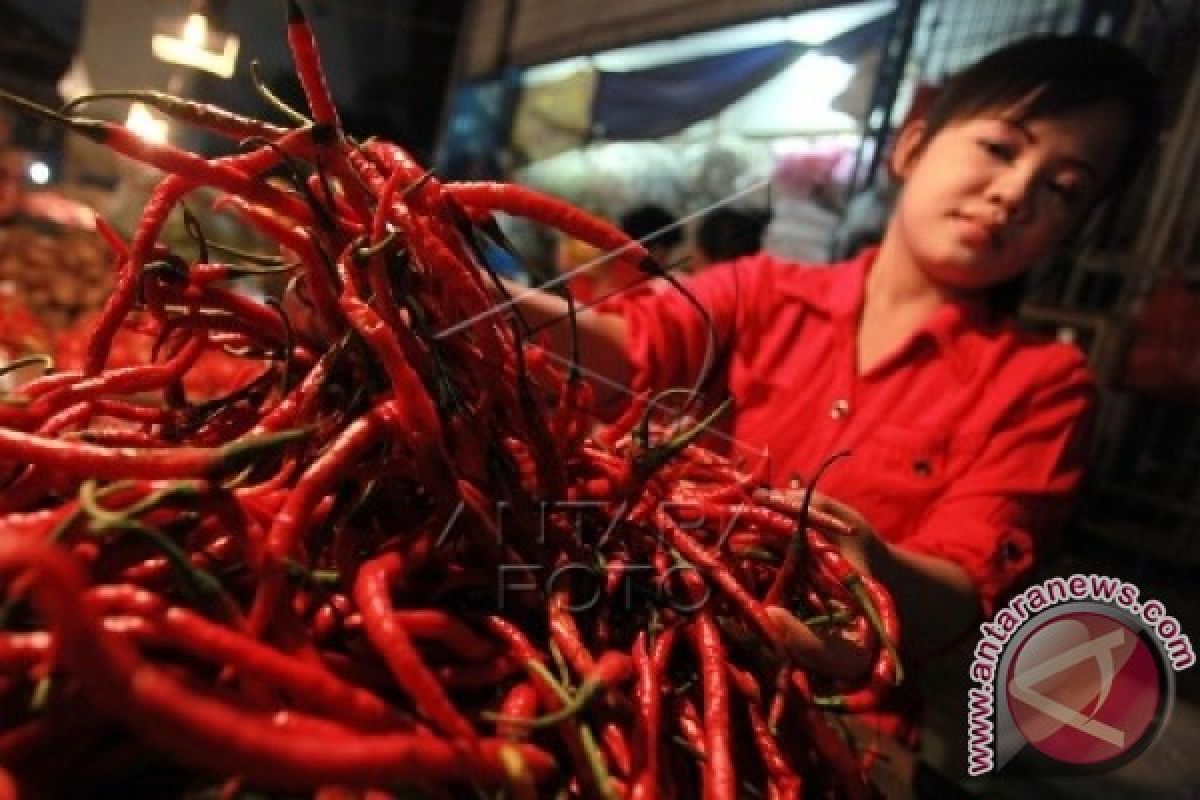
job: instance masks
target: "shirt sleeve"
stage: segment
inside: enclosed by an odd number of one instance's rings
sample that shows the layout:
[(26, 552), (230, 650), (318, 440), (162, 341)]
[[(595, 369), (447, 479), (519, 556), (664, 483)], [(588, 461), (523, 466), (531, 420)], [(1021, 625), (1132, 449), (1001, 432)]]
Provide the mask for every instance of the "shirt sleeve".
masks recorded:
[(622, 314), (628, 324), (631, 388), (635, 391), (656, 391), (693, 384), (706, 365), (715, 361), (722, 352), (734, 346), (733, 337), (739, 328), (738, 317), (748, 297), (755, 293), (769, 267), (765, 256), (753, 256), (708, 268), (699, 274), (679, 280), (685, 292), (664, 281), (658, 281), (647, 289), (620, 296), (601, 305), (600, 310)]
[(1081, 356), (1074, 351), (1045, 372), (1051, 376), (1027, 394), (1028, 400), (1015, 406), (983, 445), (973, 465), (930, 507), (914, 535), (899, 545), (910, 550), (944, 558), (961, 566), (975, 583), (984, 616), (991, 617), (1001, 599), (1030, 574), (1050, 538), (1056, 535), (1067, 517), (1084, 468), (1094, 403), (1094, 383)]

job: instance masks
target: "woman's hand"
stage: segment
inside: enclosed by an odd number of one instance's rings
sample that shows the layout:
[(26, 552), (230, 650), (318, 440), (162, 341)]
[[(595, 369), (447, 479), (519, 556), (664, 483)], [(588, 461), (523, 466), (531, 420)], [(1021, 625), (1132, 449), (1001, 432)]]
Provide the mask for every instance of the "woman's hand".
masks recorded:
[[(830, 676), (852, 681), (862, 676), (871, 667), (871, 633), (862, 625), (852, 629), (837, 625), (809, 626), (785, 608), (773, 605), (766, 610), (777, 628), (780, 642), (789, 658), (796, 662)], [(872, 560), (883, 547), (874, 529), (864, 517), (851, 507), (818, 492), (813, 492), (808, 511), (808, 525), (824, 533), (842, 552), (861, 574), (870, 574)], [(794, 516), (801, 514), (806, 492), (797, 485), (785, 490), (759, 490), (755, 499), (776, 510)]]
[[(820, 492), (813, 491), (808, 510), (807, 525), (820, 531), (835, 544), (857, 569), (867, 573), (871, 573), (871, 559), (877, 556), (882, 548), (882, 543), (872, 525), (855, 509)], [(788, 489), (759, 489), (754, 496), (756, 500), (782, 513), (797, 517), (802, 513), (806, 490), (794, 482)]]
[[(871, 576), (889, 592), (895, 604), (902, 634), (901, 651), (909, 658), (921, 659), (937, 653), (969, 632), (978, 621), (979, 597), (973, 580), (960, 565), (949, 560), (885, 542), (862, 515), (849, 506), (819, 493), (814, 493), (809, 511), (809, 525), (825, 534), (862, 574)], [(785, 610), (769, 610), (789, 653), (797, 660), (823, 670), (842, 646), (835, 641), (835, 635), (812, 630)], [(786, 490), (760, 492), (758, 500), (784, 513), (799, 515), (805, 492), (798, 485)]]

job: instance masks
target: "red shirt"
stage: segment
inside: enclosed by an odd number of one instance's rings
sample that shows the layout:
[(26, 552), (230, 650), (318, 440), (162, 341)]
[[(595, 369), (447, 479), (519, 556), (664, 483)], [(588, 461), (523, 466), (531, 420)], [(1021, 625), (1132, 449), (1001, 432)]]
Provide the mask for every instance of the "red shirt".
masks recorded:
[[(817, 487), (861, 512), (884, 539), (906, 549), (945, 558), (962, 567), (976, 584), (985, 617), (1030, 572), (1038, 554), (1065, 515), (1082, 471), (1093, 384), (1081, 352), (1071, 346), (1034, 338), (1009, 323), (992, 324), (982, 309), (955, 303), (944, 304), (897, 349), (863, 375), (856, 370), (856, 333), (863, 303), (864, 280), (875, 255), (871, 250), (851, 261), (829, 267), (806, 267), (761, 254), (711, 268), (685, 284), (711, 317), (720, 347), (728, 349), (715, 399), (732, 395), (735, 409), (722, 435), (708, 443), (745, 462), (748, 470), (767, 453), (772, 484), (783, 485), (793, 474), (807, 479), (830, 455), (847, 448), (852, 453), (826, 470)], [(704, 361), (708, 339), (704, 319), (681, 293), (660, 285), (625, 297), (612, 306), (628, 318), (634, 369), (634, 390), (692, 385)], [(915, 745), (919, 698), (912, 692), (898, 692), (872, 724)]]
[[(576, 303), (582, 306), (597, 303), (620, 293), (623, 288), (638, 284), (644, 276), (633, 266), (621, 261), (597, 264), (593, 269), (575, 270), (565, 283)], [(600, 270), (602, 280), (598, 280), (593, 270)]]

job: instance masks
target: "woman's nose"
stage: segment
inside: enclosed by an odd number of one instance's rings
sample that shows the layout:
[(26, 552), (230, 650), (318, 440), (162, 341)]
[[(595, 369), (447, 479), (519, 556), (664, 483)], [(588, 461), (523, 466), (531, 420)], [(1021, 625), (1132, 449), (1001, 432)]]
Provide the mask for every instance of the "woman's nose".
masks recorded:
[(1032, 218), (1034, 212), (1036, 176), (1035, 170), (1014, 166), (995, 178), (989, 188), (988, 198), (1002, 215), (1004, 223), (1022, 223)]

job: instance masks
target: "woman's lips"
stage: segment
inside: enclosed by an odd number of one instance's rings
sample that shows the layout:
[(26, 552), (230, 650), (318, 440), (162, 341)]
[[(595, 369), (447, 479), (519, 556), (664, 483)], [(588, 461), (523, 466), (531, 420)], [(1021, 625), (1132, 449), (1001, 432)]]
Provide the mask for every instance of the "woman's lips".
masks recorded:
[(978, 247), (986, 246), (997, 251), (1002, 245), (1002, 239), (999, 225), (984, 221), (974, 216), (955, 214), (953, 218), (957, 221), (964, 243)]

